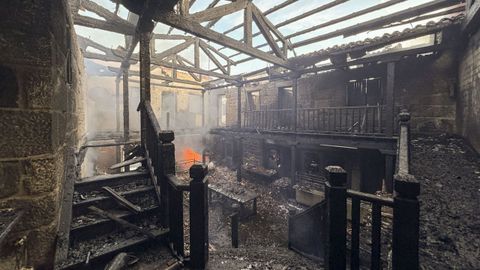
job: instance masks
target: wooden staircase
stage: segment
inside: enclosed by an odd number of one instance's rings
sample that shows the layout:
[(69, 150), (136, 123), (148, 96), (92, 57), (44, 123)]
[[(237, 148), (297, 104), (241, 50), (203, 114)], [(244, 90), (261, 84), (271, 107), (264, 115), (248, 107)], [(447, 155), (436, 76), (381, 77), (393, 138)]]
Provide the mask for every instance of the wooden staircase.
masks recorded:
[[(138, 251), (149, 246), (148, 243), (159, 244), (170, 250), (171, 256), (181, 264), (196, 269), (204, 269), (208, 260), (208, 183), (205, 177), (208, 171), (205, 165), (195, 164), (189, 169), (190, 179), (181, 182), (175, 175), (175, 159), (174, 132), (161, 130), (149, 101), (140, 103), (142, 123), (142, 136), (141, 144), (128, 150), (125, 156), (125, 161), (110, 166), (116, 173), (80, 179), (73, 181), (69, 180), (65, 183), (55, 258), (55, 269), (103, 269), (104, 265), (116, 255), (124, 251)], [(189, 196), (188, 210), (190, 214), (188, 222), (184, 222), (184, 195)], [(135, 171), (129, 171), (130, 166), (139, 163), (143, 165)], [(189, 243), (185, 243), (184, 232), (188, 230)], [(190, 253), (185, 252), (188, 244)]]
[[(155, 193), (155, 189), (150, 179), (150, 173), (143, 167), (136, 171), (116, 173), (85, 178), (75, 181), (72, 205), (72, 216), (69, 235), (69, 248), (64, 261), (56, 266), (56, 269), (76, 269), (88, 266), (104, 264), (122, 251), (134, 251), (140, 249), (148, 242), (159, 243), (168, 235), (169, 230), (162, 227), (160, 216), (160, 205)], [(120, 169), (147, 160), (142, 156), (137, 156), (125, 161), (111, 166), (111, 169)], [(108, 215), (101, 215), (97, 211), (103, 211)], [(135, 208), (129, 208), (128, 204), (135, 206)]]

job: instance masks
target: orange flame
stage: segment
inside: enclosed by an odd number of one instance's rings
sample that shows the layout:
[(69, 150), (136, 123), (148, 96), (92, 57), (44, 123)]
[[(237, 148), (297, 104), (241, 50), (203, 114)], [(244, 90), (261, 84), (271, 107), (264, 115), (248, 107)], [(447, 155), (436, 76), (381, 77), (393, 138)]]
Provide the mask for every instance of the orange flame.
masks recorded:
[(180, 166), (184, 168), (182, 169), (187, 169), (192, 165), (194, 164), (202, 161), (202, 155), (194, 151), (193, 149), (189, 148), (184, 148), (182, 152), (182, 160), (184, 163)]

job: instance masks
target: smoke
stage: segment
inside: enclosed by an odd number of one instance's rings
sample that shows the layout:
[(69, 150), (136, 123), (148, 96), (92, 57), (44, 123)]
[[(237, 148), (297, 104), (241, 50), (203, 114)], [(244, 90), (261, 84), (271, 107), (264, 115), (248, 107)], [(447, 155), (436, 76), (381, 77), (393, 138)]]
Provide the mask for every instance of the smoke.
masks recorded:
[[(87, 100), (86, 113), (87, 141), (108, 141), (123, 139), (123, 96), (122, 81), (116, 82), (116, 73), (110, 72), (106, 66), (90, 60), (85, 59), (86, 77), (86, 84), (85, 82)], [(108, 172), (108, 167), (117, 162), (116, 157), (116, 147), (103, 147), (99, 148), (87, 148), (84, 160), (82, 164), (81, 171), (82, 178)], [(139, 114), (136, 110), (139, 102), (139, 89), (136, 87), (129, 87), (129, 117), (130, 133), (137, 137), (140, 127), (140, 118)], [(117, 103), (117, 88), (118, 90), (119, 98)]]

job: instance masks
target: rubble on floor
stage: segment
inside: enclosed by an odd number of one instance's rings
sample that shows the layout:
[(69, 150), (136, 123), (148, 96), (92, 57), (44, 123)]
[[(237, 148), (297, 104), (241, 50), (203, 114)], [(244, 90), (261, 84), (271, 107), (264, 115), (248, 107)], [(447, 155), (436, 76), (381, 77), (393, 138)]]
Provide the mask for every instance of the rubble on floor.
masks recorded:
[(443, 135), (432, 137), (420, 137), (412, 139), (413, 160), (411, 170), (421, 184), (420, 205), (420, 264), (422, 269), (480, 269), (480, 159), (477, 153), (462, 138)]

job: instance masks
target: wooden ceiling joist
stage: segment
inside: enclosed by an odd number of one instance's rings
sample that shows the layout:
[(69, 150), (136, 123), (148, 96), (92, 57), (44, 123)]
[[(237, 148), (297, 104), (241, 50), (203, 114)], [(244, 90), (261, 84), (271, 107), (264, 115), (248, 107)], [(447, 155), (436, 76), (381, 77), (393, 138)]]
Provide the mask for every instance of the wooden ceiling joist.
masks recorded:
[(181, 30), (188, 32), (198, 37), (206, 39), (252, 56), (271, 63), (277, 65), (287, 68), (289, 68), (288, 61), (279, 57), (273, 55), (254, 48), (236, 40), (202, 26), (200, 23), (189, 18), (186, 18), (172, 12), (161, 12), (156, 15), (155, 20), (174, 27)]
[[(153, 79), (166, 81), (170, 82), (186, 84), (198, 86), (201, 86), (202, 84), (198, 82), (190, 80), (185, 80), (162, 75), (150, 74), (150, 78)], [(139, 77), (141, 72), (133, 70), (129, 70), (129, 76), (134, 76)], [(113, 72), (122, 72), (121, 68), (112, 67), (108, 67), (109, 70)]]
[[(262, 13), (266, 16), (270, 14), (288, 6), (298, 1), (299, 0), (286, 0), (286, 1), (275, 6), (271, 8), (264, 12)], [(244, 24), (239, 24), (223, 32), (223, 34), (227, 34), (236, 30), (237, 29), (241, 28), (243, 25)]]
[(135, 25), (111, 12), (107, 9), (101, 6), (96, 3), (89, 0), (83, 0), (79, 2), (79, 9), (86, 10), (95, 14), (103, 18), (105, 20), (101, 20), (86, 16), (80, 15), (78, 13), (78, 8), (73, 16), (74, 22), (77, 25), (105, 30), (127, 35), (134, 35)]
[(301, 41), (293, 44), (293, 48), (296, 48), (332, 38), (338, 36), (342, 36), (347, 37), (353, 35), (373, 29), (381, 27), (381, 26), (400, 21), (417, 16), (443, 8), (459, 4), (462, 0), (438, 0), (430, 2), (414, 7), (410, 8), (384, 16), (341, 29), (336, 30), (331, 32), (316, 36), (312, 38)]
[[(350, 0), (337, 0), (330, 2), (311, 10), (287, 20), (282, 22), (275, 25), (270, 26), (272, 29), (277, 29), (286, 25), (293, 23), (304, 18), (315, 14), (328, 9), (349, 1)], [(261, 34), (263, 34), (263, 32), (259, 31), (252, 35), (252, 37), (255, 37)], [(283, 41), (286, 39), (285, 38), (277, 36), (279, 40)], [(260, 11), (260, 13), (266, 18), (266, 14), (262, 14)], [(223, 47), (218, 50), (221, 50), (225, 48), (226, 47)], [(271, 45), (269, 44), (268, 39), (266, 44)], [(229, 56), (232, 57), (239, 54), (234, 54), (236, 55)], [(277, 33), (281, 33), (277, 30)], [(243, 41), (245, 40), (240, 40)]]
[(189, 18), (199, 22), (209, 21), (214, 20), (241, 10), (245, 8), (248, 2), (247, 0), (238, 0), (236, 1), (231, 3), (216, 7), (209, 8), (205, 10), (194, 13), (188, 16)]

